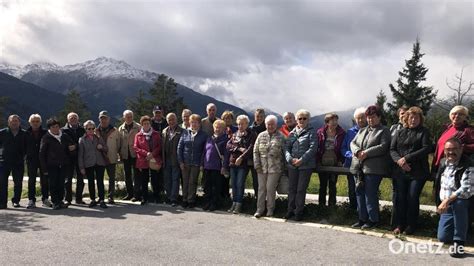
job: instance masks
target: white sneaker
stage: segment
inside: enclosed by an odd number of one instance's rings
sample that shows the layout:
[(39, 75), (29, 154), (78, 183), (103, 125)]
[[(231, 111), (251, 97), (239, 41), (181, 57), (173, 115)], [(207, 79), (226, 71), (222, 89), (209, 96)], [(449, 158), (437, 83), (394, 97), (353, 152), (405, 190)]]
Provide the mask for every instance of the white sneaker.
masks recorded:
[(43, 201), (43, 207), (50, 207), (48, 208), (52, 207), (52, 203), (48, 200), (50, 199), (46, 199), (44, 200)]
[(28, 204), (27, 205), (27, 209), (32, 209), (36, 207), (35, 202), (33, 200), (29, 200)]

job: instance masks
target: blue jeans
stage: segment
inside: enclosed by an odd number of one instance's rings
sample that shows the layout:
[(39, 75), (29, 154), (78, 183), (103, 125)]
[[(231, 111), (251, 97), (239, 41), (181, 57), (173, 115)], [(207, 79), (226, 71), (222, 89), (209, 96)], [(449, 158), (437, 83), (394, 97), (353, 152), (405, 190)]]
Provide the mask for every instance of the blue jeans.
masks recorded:
[(248, 168), (236, 167), (231, 167), (230, 169), (230, 173), (232, 184), (232, 190), (233, 202), (240, 203), (242, 203), (245, 188), (245, 184), (246, 176), (248, 172)]
[(404, 228), (407, 226), (409, 226), (414, 229), (416, 228), (419, 214), (419, 208), (420, 204), (419, 199), (420, 195), (426, 181), (427, 180), (412, 179), (407, 177), (401, 176), (393, 176), (393, 183), (396, 193), (395, 192), (394, 202), (395, 202), (393, 210), (397, 214), (393, 216), (393, 226)]
[(468, 220), (469, 200), (463, 199), (458, 199), (451, 203), (447, 209), (446, 213), (441, 214), (439, 223), (438, 228), (438, 234), (437, 234), (439, 241), (443, 242), (448, 243), (455, 241), (465, 241), (467, 236)]
[(179, 191), (180, 180), (181, 172), (179, 165), (173, 166), (171, 162), (166, 162), (163, 170), (164, 180), (164, 185), (166, 193), (167, 198), (172, 202), (176, 202), (178, 197)]
[(381, 176), (373, 175), (364, 175), (364, 186), (360, 188), (356, 189), (357, 207), (359, 219), (360, 221), (367, 222), (369, 221), (375, 223), (379, 223), (379, 199), (378, 194), (379, 188), (382, 178)]

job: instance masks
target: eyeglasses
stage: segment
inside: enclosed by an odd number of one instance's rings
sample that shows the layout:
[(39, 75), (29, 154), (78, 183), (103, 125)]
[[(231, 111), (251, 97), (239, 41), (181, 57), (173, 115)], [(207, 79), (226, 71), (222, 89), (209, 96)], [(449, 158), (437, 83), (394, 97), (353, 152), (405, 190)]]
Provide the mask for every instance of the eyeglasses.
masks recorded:
[(95, 128), (87, 128), (87, 130), (95, 130)]
[(303, 121), (308, 119), (306, 118), (308, 117), (300, 117), (297, 119), (301, 121), (302, 119)]

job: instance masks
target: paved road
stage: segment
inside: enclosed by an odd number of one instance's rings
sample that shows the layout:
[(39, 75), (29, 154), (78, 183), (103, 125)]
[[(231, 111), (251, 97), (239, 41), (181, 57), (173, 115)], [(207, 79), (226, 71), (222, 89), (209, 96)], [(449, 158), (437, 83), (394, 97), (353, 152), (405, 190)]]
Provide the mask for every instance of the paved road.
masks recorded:
[(389, 240), (380, 238), (319, 228), (310, 227), (295, 223), (282, 223), (256, 219), (246, 216), (237, 216), (224, 213), (208, 213), (197, 210), (193, 211), (172, 208), (165, 205), (138, 206), (130, 204), (121, 203), (105, 210), (74, 206), (66, 210), (55, 211), (48, 209), (38, 208), (33, 211), (22, 209), (0, 210), (0, 260), (2, 265), (20, 264), (159, 264), (295, 264), (347, 263), (368, 264), (414, 264), (448, 264), (458, 263), (474, 265), (474, 254), (462, 260), (451, 259), (447, 254), (411, 254), (395, 255), (389, 252)]

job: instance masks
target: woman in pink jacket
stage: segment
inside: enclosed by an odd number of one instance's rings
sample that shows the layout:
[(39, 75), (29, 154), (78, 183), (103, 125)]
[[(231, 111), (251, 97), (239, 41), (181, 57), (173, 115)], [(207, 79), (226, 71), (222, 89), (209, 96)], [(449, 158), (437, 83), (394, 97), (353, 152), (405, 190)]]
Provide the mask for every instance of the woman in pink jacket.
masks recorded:
[[(161, 144), (160, 133), (159, 133), (151, 128), (151, 120), (149, 116), (142, 116), (140, 120), (141, 128), (140, 132), (136, 134), (134, 142), (134, 149), (137, 155), (136, 163), (136, 167), (139, 171), (135, 180), (135, 197), (136, 201), (141, 201), (141, 205), (146, 205), (148, 198), (148, 184), (150, 175), (157, 175), (156, 171), (158, 171), (162, 164), (161, 151)], [(150, 170), (150, 161), (156, 163), (158, 169)]]

